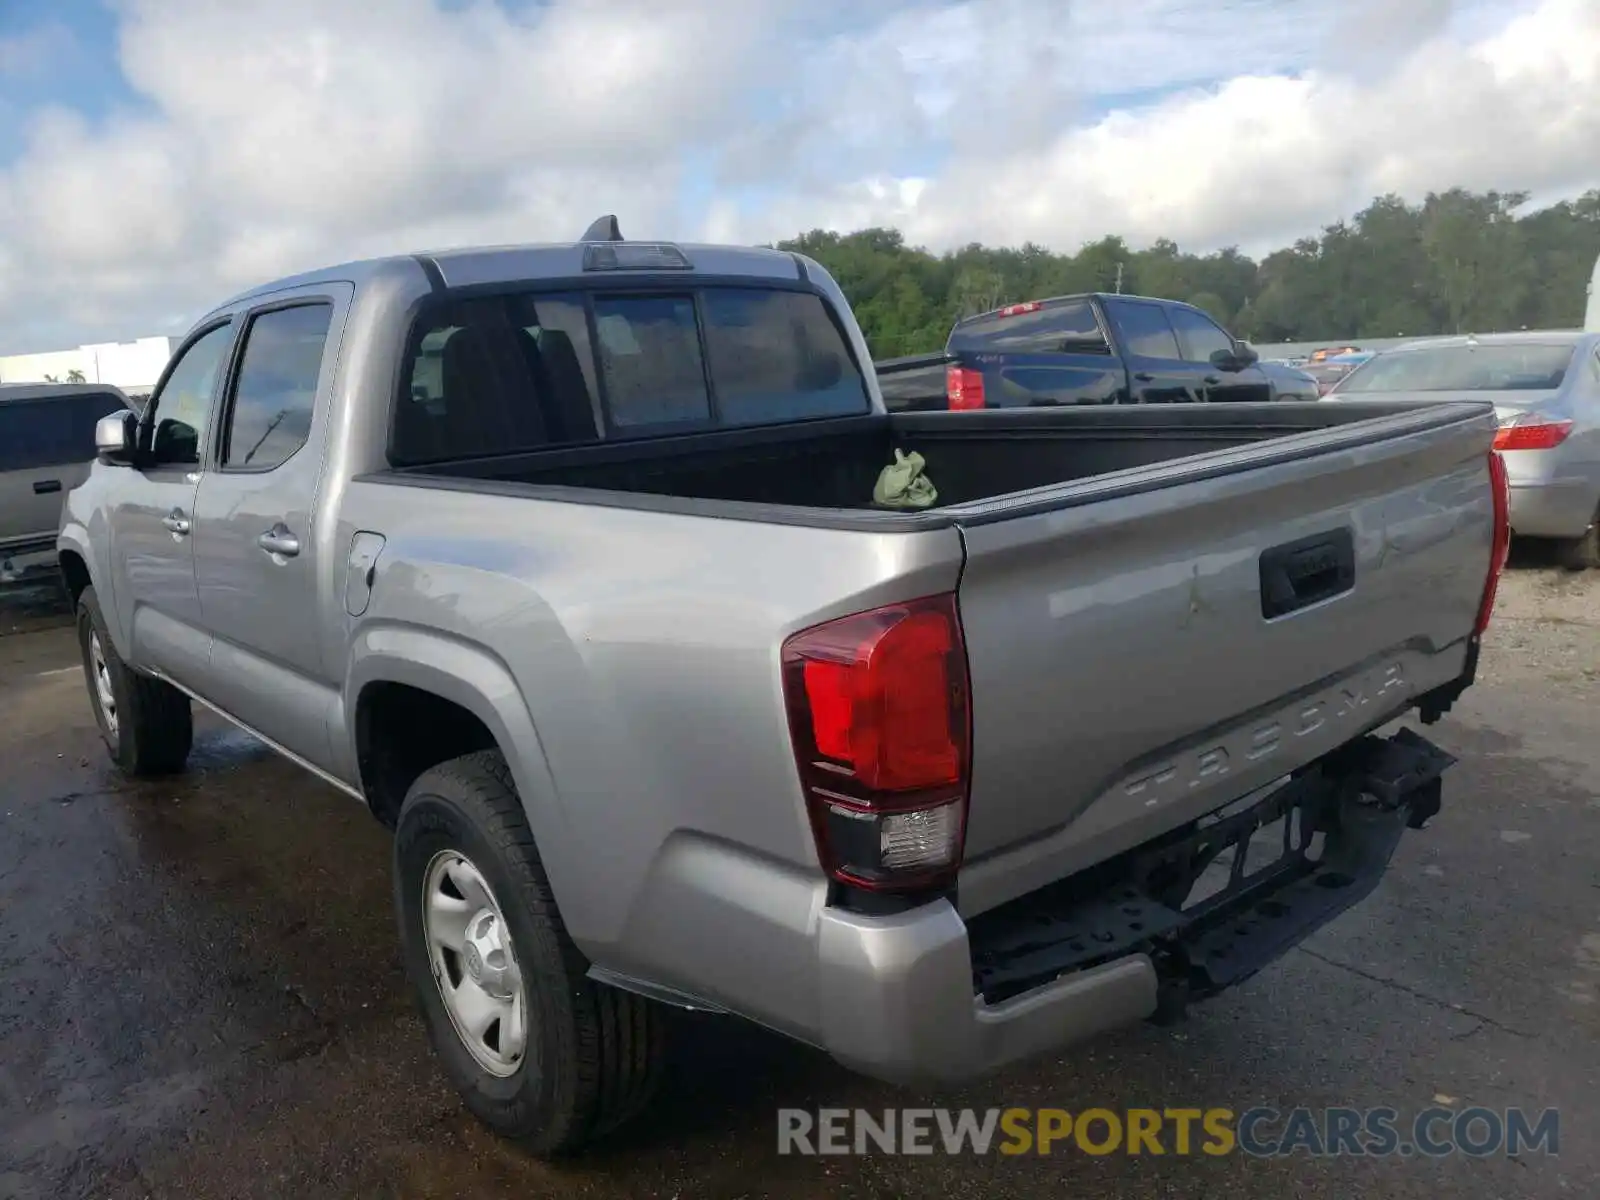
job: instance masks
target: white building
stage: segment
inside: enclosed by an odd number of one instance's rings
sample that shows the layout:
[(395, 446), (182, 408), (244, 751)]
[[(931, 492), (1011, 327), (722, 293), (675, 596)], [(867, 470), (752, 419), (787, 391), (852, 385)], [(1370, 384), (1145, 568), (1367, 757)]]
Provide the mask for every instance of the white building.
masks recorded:
[(163, 336), (141, 338), (131, 342), (90, 344), (71, 349), (32, 354), (0, 356), (0, 383), (67, 382), (74, 372), (81, 373), (83, 382), (111, 384), (127, 392), (144, 393), (153, 387), (175, 348), (177, 339)]

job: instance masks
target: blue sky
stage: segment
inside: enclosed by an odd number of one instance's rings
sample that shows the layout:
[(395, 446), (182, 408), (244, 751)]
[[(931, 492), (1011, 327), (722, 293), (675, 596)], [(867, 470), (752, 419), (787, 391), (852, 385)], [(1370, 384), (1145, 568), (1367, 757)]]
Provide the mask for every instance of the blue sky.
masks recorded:
[(0, 352), (168, 331), (239, 286), (352, 256), (474, 242), (571, 238), (599, 213), (614, 210), (632, 235), (765, 241), (811, 228), (893, 224), (930, 248), (1030, 240), (1066, 250), (1113, 232), (1139, 245), (1164, 236), (1196, 250), (1235, 244), (1255, 254), (1289, 242), (1391, 190), (1412, 198), (1450, 186), (1516, 189), (1555, 199), (1600, 185), (1600, 5), (1591, 0), (671, 0), (547, 0), (508, 7), (485, 0), (230, 0), (0, 0)]
[(137, 99), (122, 75), (117, 57), (116, 24), (111, 8), (100, 0), (54, 0), (48, 5), (0, 4), (0, 42), (11, 47), (3, 60), (11, 69), (0, 72), (0, 162), (12, 161), (22, 150), (26, 113), (45, 104), (66, 104), (98, 122), (115, 107), (136, 105)]

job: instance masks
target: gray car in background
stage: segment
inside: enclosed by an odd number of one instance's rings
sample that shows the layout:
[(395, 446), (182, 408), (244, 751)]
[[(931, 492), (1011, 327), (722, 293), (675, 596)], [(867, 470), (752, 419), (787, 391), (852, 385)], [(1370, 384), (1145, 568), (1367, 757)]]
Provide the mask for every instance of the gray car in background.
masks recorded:
[(57, 530), (65, 494), (84, 480), (95, 454), (94, 430), (98, 419), (131, 406), (127, 397), (119, 389), (106, 385), (27, 384), (0, 386), (0, 582), (9, 581), (36, 566), (54, 567)]
[(1511, 488), (1510, 517), (1514, 535), (1555, 541), (1564, 564), (1573, 570), (1600, 567), (1600, 334), (1569, 331), (1512, 333), (1429, 340), (1384, 351), (1352, 371), (1325, 398), (1329, 400), (1491, 400), (1501, 423), (1495, 444), (1505, 459)]

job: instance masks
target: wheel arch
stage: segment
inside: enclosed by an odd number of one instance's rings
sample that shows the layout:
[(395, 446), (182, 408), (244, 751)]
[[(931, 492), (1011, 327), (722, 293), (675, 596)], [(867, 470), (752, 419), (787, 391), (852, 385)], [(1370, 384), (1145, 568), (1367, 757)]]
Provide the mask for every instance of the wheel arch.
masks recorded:
[[(496, 747), (507, 760), (530, 828), (544, 855), (558, 864), (563, 857), (566, 825), (561, 818), (555, 786), (531, 714), (507, 665), (483, 647), (446, 634), (405, 626), (381, 626), (363, 630), (354, 643), (346, 689), (345, 721), (353, 751), (353, 762), (369, 804), (378, 819), (393, 827), (406, 788), (429, 767), (476, 750)], [(558, 899), (565, 892), (558, 878), (560, 867), (553, 864), (551, 882)]]

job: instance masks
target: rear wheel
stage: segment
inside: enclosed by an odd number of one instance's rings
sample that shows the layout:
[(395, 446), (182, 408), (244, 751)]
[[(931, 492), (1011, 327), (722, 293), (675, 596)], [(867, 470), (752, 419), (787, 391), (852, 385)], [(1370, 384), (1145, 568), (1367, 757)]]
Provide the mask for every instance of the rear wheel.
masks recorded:
[(404, 960), (431, 1042), (468, 1108), (491, 1129), (544, 1157), (574, 1151), (621, 1125), (647, 1103), (659, 1081), (665, 1054), (662, 1014), (656, 1004), (587, 979), (588, 964), (565, 930), (504, 759), (497, 751), (467, 755), (429, 770), (411, 787), (399, 816), (395, 841), (395, 896)]
[(1569, 539), (1562, 539), (1556, 543), (1558, 556), (1562, 566), (1573, 571), (1593, 569), (1600, 566), (1600, 513), (1597, 513), (1582, 536)]
[(88, 692), (98, 727), (114, 763), (129, 774), (141, 777), (176, 773), (184, 768), (191, 749), (193, 732), (191, 703), (185, 694), (165, 682), (135, 672), (121, 660), (110, 637), (94, 588), (88, 587), (80, 595), (77, 608), (77, 630)]

